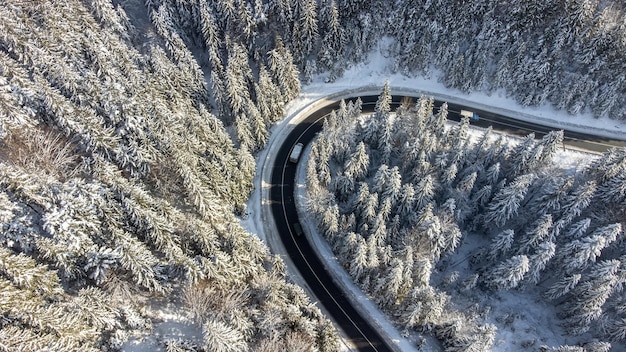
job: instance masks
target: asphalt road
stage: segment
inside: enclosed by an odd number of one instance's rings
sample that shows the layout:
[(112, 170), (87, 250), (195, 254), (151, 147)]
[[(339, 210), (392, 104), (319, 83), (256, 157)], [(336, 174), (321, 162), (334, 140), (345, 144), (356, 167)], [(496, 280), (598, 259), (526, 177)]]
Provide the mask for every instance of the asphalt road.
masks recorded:
[(296, 164), (289, 162), (288, 157), (292, 147), (298, 142), (308, 143), (321, 128), (321, 124), (315, 124), (318, 120), (330, 112), (332, 108), (319, 110), (312, 114), (292, 131), (278, 151), (272, 170), (270, 191), (271, 207), (277, 229), (287, 253), (301, 275), (313, 292), (319, 303), (323, 305), (330, 314), (335, 322), (339, 325), (350, 342), (360, 351), (370, 351), (389, 352), (394, 351), (385, 342), (378, 332), (353, 306), (351, 302), (334, 282), (331, 275), (325, 270), (325, 266), (318, 257), (305, 236), (297, 236), (293, 226), (298, 220), (294, 198), (293, 188), (296, 169)]
[[(336, 323), (340, 326), (348, 340), (360, 351), (393, 351), (372, 324), (353, 307), (352, 303), (335, 283), (332, 275), (328, 272), (305, 236), (297, 236), (293, 225), (299, 222), (294, 201), (294, 182), (297, 165), (288, 161), (289, 152), (296, 143), (308, 144), (322, 127), (323, 118), (334, 109), (338, 108), (338, 102), (314, 111), (302, 122), (297, 125), (286, 138), (276, 154), (275, 162), (272, 166), (270, 191), (271, 209), (278, 232), (288, 254), (302, 277), (308, 284), (319, 303), (323, 305)], [(479, 114), (479, 121), (471, 121), (472, 125), (483, 127), (493, 126), (494, 130), (515, 135), (524, 136), (532, 132), (540, 138), (551, 130), (547, 127), (498, 115), (485, 111), (467, 108), (454, 104), (448, 104), (449, 120), (460, 120), (459, 113), (461, 109), (470, 110)], [(613, 146), (626, 146), (625, 142), (564, 130), (565, 144), (596, 152), (602, 152)], [(363, 113), (373, 111), (377, 96), (362, 96)], [(394, 95), (392, 108), (396, 108), (403, 97)], [(443, 103), (438, 101), (434, 103), (437, 108)]]

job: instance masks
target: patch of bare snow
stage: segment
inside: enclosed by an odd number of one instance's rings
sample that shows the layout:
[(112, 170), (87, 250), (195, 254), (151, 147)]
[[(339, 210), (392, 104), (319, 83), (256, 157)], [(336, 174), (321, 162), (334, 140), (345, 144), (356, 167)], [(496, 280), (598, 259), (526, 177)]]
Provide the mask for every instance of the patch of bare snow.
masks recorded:
[(176, 341), (187, 346), (203, 346), (203, 339), (202, 326), (196, 323), (189, 317), (186, 309), (178, 302), (173, 302), (165, 300), (157, 300), (152, 302), (146, 309), (148, 314), (154, 323), (151, 331), (143, 335), (131, 337), (121, 348), (122, 351), (129, 352), (158, 352), (165, 351), (163, 344), (166, 341)]

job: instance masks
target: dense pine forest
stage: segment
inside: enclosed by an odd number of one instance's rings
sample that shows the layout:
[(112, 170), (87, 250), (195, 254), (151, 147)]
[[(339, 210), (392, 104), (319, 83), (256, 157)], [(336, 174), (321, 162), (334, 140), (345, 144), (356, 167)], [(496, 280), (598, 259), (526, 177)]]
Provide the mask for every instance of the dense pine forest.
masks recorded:
[[(270, 126), (284, 118), (285, 105), (299, 94), (301, 81), (307, 83), (320, 73), (328, 82), (338, 78), (349, 65), (364, 60), (382, 37), (390, 37), (394, 69), (412, 75), (434, 76), (450, 87), (464, 91), (504, 91), (525, 106), (548, 103), (571, 112), (626, 118), (626, 16), (623, 4), (614, 0), (0, 0), (0, 344), (4, 350), (117, 350), (130, 338), (147, 334), (159, 320), (148, 307), (153, 301), (179, 302), (180, 308), (202, 331), (202, 343), (173, 339), (158, 342), (167, 349), (208, 351), (338, 350), (337, 332), (302, 290), (287, 281), (283, 261), (272, 254), (254, 234), (246, 233), (237, 217), (246, 213), (246, 201), (252, 191), (256, 155), (270, 138)], [(559, 272), (545, 269), (557, 265), (563, 273), (546, 294), (560, 306), (573, 333), (592, 331), (603, 339), (622, 340), (625, 336), (621, 289), (621, 220), (623, 219), (623, 151), (608, 153), (583, 174), (564, 175), (548, 162), (559, 134), (537, 144), (530, 137), (517, 150), (486, 137), (480, 146), (466, 140), (464, 126), (444, 131), (445, 110), (432, 114), (427, 100), (403, 111), (411, 130), (395, 135), (404, 118), (394, 124), (382, 98), (373, 126), (360, 130), (352, 122), (359, 111), (352, 105), (327, 123), (355, 134), (350, 146), (315, 158), (335, 160), (339, 178), (323, 169), (319, 185), (330, 186), (339, 202), (332, 207), (340, 219), (355, 190), (371, 203), (368, 211), (383, 206), (390, 221), (355, 219), (351, 239), (381, 246), (369, 249), (381, 263), (396, 263), (388, 270), (398, 275), (412, 256), (414, 272), (428, 273), (435, 260), (457, 247), (466, 229), (485, 231), (494, 250), (475, 256), (478, 274), (467, 286), (484, 285), (499, 290), (533, 283), (549, 271), (548, 280), (555, 280)], [(396, 301), (381, 302), (386, 307), (412, 301), (412, 308), (397, 311), (409, 328), (436, 320), (435, 301), (446, 297), (428, 285), (427, 276), (406, 273), (423, 281), (387, 287), (399, 295)], [(474, 325), (432, 325), (445, 340), (456, 341), (462, 329), (478, 331), (480, 347), (489, 345), (492, 328), (473, 319)], [(439, 229), (431, 235), (444, 242), (423, 247), (418, 233), (431, 225)], [(378, 286), (370, 271), (355, 269), (357, 280)], [(432, 144), (410, 143), (410, 158), (400, 159), (410, 135)], [(498, 272), (514, 267), (521, 273), (507, 280), (497, 280)], [(424, 304), (435, 316), (410, 315), (407, 311)], [(356, 152), (364, 160), (350, 167), (344, 163)], [(387, 182), (398, 184), (401, 189), (385, 192)], [(417, 191), (431, 188), (418, 203)], [(412, 238), (417, 249), (399, 239)]]
[[(256, 161), (251, 153), (264, 143), (269, 122), (282, 117), (282, 105), (299, 92), (298, 72), (281, 42), (274, 37), (263, 57), (267, 68), (256, 69), (254, 80), (248, 64), (248, 52), (241, 42), (225, 40), (220, 48), (215, 48), (228, 34), (241, 35), (233, 29), (211, 27), (207, 22), (187, 23), (186, 32), (175, 30), (181, 24), (176, 4), (153, 4), (133, 10), (138, 19), (132, 22), (123, 7), (107, 1), (5, 2), (0, 7), (0, 101), (2, 149), (0, 167), (1, 223), (0, 275), (1, 349), (13, 351), (79, 351), (119, 349), (130, 336), (147, 333), (158, 319), (144, 308), (153, 301), (181, 302), (179, 309), (201, 328), (202, 343), (195, 346), (184, 340), (160, 340), (162, 348), (216, 351), (337, 350), (337, 333), (300, 288), (286, 281), (284, 264), (257, 237), (244, 231), (235, 215), (245, 211), (245, 203), (251, 191)], [(190, 50), (202, 47), (217, 62), (229, 64), (223, 72), (224, 85), (214, 75), (211, 88), (200, 65)], [(225, 94), (245, 92), (238, 84), (257, 88), (256, 104)], [(195, 8), (200, 15), (210, 18), (226, 16), (210, 7)], [(249, 121), (260, 124), (243, 132)], [(191, 46), (191, 39), (204, 41)]]
[[(562, 145), (563, 132), (552, 132), (537, 142), (532, 135), (518, 141), (485, 130), (479, 138), (469, 138), (469, 118), (453, 126), (446, 125), (447, 105), (435, 108), (432, 99), (423, 98), (416, 103), (407, 103), (392, 114), (390, 90), (387, 84), (378, 99), (374, 115), (362, 117), (360, 102), (344, 104), (326, 120), (323, 131), (312, 146), (307, 168), (308, 207), (314, 215), (322, 232), (352, 278), (405, 329), (431, 333), (438, 338), (446, 351), (486, 351), (492, 346), (496, 337), (495, 327), (482, 321), (488, 307), (462, 312), (442, 287), (459, 293), (477, 291), (488, 295), (495, 291), (536, 288), (556, 309), (568, 335), (585, 335), (579, 351), (606, 351), (611, 345), (609, 341), (623, 342), (626, 337), (623, 286), (626, 282), (626, 254), (622, 228), (626, 213), (626, 150), (612, 150), (594, 160), (582, 170), (561, 167), (552, 157)], [(435, 273), (445, 271), (449, 255), (463, 250), (464, 243), (478, 249), (470, 249), (470, 271), (464, 274), (454, 270), (444, 279), (434, 280)]]

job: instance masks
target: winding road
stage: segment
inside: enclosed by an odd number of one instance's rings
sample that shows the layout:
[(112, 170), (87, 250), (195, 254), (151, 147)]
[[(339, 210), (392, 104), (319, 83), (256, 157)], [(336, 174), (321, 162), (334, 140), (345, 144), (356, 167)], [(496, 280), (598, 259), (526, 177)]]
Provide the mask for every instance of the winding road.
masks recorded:
[[(359, 351), (399, 351), (399, 347), (387, 336), (379, 332), (369, 320), (371, 318), (362, 315), (360, 310), (355, 308), (352, 302), (334, 280), (332, 273), (327, 271), (323, 261), (318, 258), (315, 250), (305, 236), (298, 236), (293, 225), (299, 223), (294, 196), (294, 187), (297, 164), (288, 161), (289, 154), (293, 146), (299, 142), (307, 145), (321, 129), (323, 120), (331, 111), (339, 107), (339, 100), (335, 101), (329, 100), (327, 104), (304, 115), (288, 134), (266, 164), (263, 168), (270, 168), (270, 178), (264, 181), (269, 191), (269, 199), (265, 199), (263, 203), (268, 204), (276, 227), (274, 231), (278, 234), (286, 252), (300, 275), (305, 281), (317, 300), (331, 316), (334, 322), (343, 330), (343, 334), (350, 344)], [(493, 126), (494, 131), (523, 136), (533, 132), (538, 139), (553, 129), (551, 128), (502, 116), (486, 111), (449, 103), (448, 108), (448, 119), (459, 121), (461, 108), (479, 113), (479, 121), (471, 121), (472, 125), (483, 127)], [(570, 131), (564, 131), (564, 144), (580, 149), (584, 149), (595, 152), (602, 152), (613, 146), (625, 146), (626, 142)], [(374, 95), (359, 96), (363, 103), (363, 113), (372, 112), (378, 96)], [(392, 109), (399, 105), (404, 96), (394, 94)], [(436, 110), (441, 105), (442, 101), (435, 101)], [(412, 97), (415, 101), (419, 97)], [(356, 97), (345, 99), (352, 100)]]

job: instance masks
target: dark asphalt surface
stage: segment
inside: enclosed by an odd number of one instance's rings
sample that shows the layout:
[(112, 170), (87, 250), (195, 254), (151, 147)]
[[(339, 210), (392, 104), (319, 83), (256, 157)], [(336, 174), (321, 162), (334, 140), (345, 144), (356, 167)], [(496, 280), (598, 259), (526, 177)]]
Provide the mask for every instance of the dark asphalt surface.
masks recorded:
[[(320, 109), (312, 113), (291, 132), (279, 149), (272, 169), (270, 194), (272, 211), (279, 234), (285, 248), (292, 261), (318, 300), (331, 315), (334, 320), (342, 329), (351, 343), (355, 345), (359, 351), (393, 351), (381, 337), (378, 331), (353, 307), (351, 302), (333, 280), (332, 276), (318, 257), (305, 236), (296, 236), (293, 225), (299, 221), (294, 200), (294, 182), (296, 171), (296, 164), (289, 162), (288, 157), (293, 146), (300, 141), (306, 146), (315, 136), (322, 126), (323, 118), (334, 109), (338, 108), (339, 102)], [(544, 126), (500, 116), (489, 112), (465, 107), (455, 104), (448, 104), (449, 120), (460, 121), (459, 113), (461, 109), (469, 110), (478, 113), (481, 118), (477, 121), (471, 121), (471, 125), (483, 127), (493, 126), (494, 130), (520, 136), (535, 133), (536, 138), (540, 138), (553, 129)], [(618, 141), (564, 130), (566, 144), (593, 151), (602, 152), (613, 146), (622, 147), (626, 145), (625, 141)], [(362, 96), (364, 113), (373, 111), (377, 96)], [(392, 108), (395, 109), (400, 103), (402, 96), (393, 96)], [(436, 109), (443, 103), (436, 100)]]

